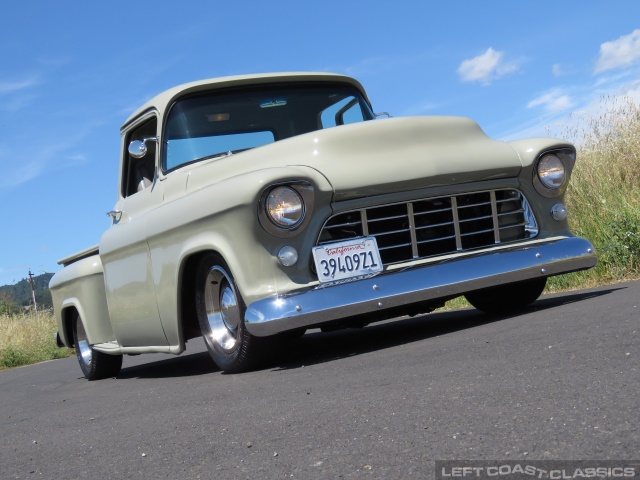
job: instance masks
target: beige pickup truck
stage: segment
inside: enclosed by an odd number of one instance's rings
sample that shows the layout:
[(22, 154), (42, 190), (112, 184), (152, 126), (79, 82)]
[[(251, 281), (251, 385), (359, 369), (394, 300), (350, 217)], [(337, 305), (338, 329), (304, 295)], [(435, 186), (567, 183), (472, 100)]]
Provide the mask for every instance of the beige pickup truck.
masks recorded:
[(222, 371), (237, 372), (258, 366), (264, 355), (314, 326), (324, 330), (365, 325), (378, 320), (427, 313), (462, 294), (478, 309), (488, 312), (503, 312), (526, 307), (540, 296), (548, 277), (593, 267), (597, 259), (591, 243), (570, 233), (563, 197), (575, 162), (575, 147), (561, 139), (543, 138), (506, 142), (491, 140), (472, 119), (453, 117), (378, 118), (361, 84), (351, 77), (322, 73), (286, 73), (229, 77), (189, 83), (163, 92), (138, 109), (123, 125), (118, 197), (110, 216), (112, 223), (96, 246), (59, 261), (65, 266), (50, 280), (60, 346), (75, 347), (82, 372), (90, 380), (116, 376), (122, 366), (122, 355), (158, 352), (181, 354), (188, 340), (202, 335), (213, 360)]

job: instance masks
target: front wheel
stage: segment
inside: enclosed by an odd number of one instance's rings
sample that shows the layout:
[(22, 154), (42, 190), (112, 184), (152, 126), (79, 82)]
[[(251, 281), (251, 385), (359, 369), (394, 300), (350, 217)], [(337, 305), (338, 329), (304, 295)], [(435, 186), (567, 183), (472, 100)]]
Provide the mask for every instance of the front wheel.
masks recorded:
[(244, 315), (246, 307), (228, 267), (222, 258), (216, 254), (208, 254), (200, 263), (196, 276), (196, 288), (195, 297), (198, 319), (203, 337), (208, 350), (213, 360), (220, 369), (229, 373), (237, 373), (248, 370), (255, 364), (258, 354), (260, 340), (249, 333), (246, 328), (244, 321)]
[(546, 277), (543, 277), (510, 284), (496, 286), (464, 294), (467, 301), (476, 308), (484, 312), (500, 314), (515, 311), (525, 307), (537, 300), (542, 293), (546, 285)]
[(73, 336), (77, 359), (84, 375), (89, 380), (96, 380), (114, 377), (120, 372), (123, 359), (122, 355), (112, 355), (103, 353), (96, 350), (89, 344), (85, 329), (80, 316), (76, 315), (73, 324)]

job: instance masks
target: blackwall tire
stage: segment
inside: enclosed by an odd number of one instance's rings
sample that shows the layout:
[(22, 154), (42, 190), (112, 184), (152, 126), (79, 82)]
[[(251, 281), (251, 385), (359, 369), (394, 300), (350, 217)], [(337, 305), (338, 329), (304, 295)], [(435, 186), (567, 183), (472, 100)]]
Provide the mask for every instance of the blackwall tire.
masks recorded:
[(538, 299), (542, 293), (546, 285), (546, 278), (544, 277), (520, 282), (492, 287), (464, 294), (467, 301), (477, 309), (487, 313), (497, 314), (513, 312), (522, 309), (526, 307)]
[(95, 350), (88, 342), (87, 336), (80, 316), (76, 314), (73, 324), (73, 336), (77, 359), (84, 375), (89, 380), (96, 380), (115, 377), (120, 371), (122, 366), (123, 356), (106, 354)]

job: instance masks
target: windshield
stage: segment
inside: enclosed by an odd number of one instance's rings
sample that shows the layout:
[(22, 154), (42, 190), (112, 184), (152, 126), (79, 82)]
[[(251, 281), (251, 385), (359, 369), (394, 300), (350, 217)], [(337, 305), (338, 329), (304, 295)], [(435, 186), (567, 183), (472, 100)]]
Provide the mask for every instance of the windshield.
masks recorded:
[(357, 89), (350, 86), (328, 84), (279, 87), (263, 86), (220, 93), (212, 93), (181, 99), (173, 105), (166, 123), (163, 140), (165, 144), (163, 166), (166, 171), (194, 161), (229, 154), (263, 145), (304, 133), (350, 123), (372, 120), (374, 116), (369, 106)]

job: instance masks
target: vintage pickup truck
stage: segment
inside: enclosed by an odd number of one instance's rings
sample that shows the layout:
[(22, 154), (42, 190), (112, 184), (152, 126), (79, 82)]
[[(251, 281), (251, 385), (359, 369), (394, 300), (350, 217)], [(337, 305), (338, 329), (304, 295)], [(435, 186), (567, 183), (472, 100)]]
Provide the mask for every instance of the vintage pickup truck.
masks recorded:
[(576, 159), (573, 145), (551, 137), (500, 143), (487, 137), (474, 121), (457, 117), (378, 118), (360, 82), (346, 76), (322, 73), (287, 73), (229, 77), (184, 84), (160, 94), (137, 110), (123, 125), (118, 195), (109, 227), (96, 246), (59, 261), (65, 266), (49, 282), (58, 324), (58, 345), (76, 348), (81, 369), (88, 380), (116, 376), (122, 366), (122, 355), (158, 352), (181, 354), (188, 340), (202, 335), (214, 362), (225, 372), (239, 372), (259, 365), (263, 354), (312, 327), (327, 329), (364, 325), (378, 320), (429, 312), (456, 296), (464, 295), (474, 307), (487, 312), (503, 312), (525, 307), (540, 297), (548, 277), (595, 266), (595, 250), (588, 241), (570, 234), (563, 197)]

